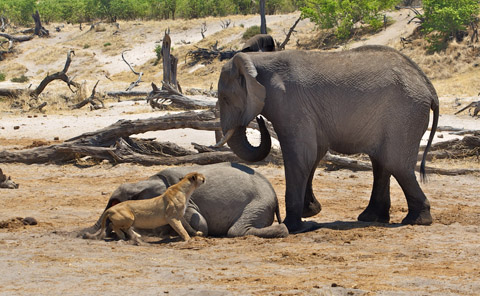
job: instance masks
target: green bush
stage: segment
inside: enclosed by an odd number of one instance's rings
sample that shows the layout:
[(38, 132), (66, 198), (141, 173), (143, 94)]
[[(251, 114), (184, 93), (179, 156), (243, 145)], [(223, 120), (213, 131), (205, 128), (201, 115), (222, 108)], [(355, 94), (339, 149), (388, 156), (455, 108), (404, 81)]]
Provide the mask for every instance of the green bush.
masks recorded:
[(105, 43), (102, 45), (105, 47), (111, 46), (111, 43), (109, 42)]
[(337, 38), (342, 39), (347, 39), (351, 37), (354, 27), (357, 22), (363, 22), (369, 24), (373, 30), (378, 30), (383, 24), (383, 14), (380, 12), (390, 8), (401, 1), (397, 0), (309, 0), (300, 9), (302, 13), (302, 17), (311, 19), (315, 23), (322, 29), (328, 29), (335, 28), (336, 32)]
[[(246, 0), (0, 0), (0, 12), (11, 19), (14, 23), (22, 25), (30, 24), (34, 21), (30, 15), (38, 8), (42, 20), (47, 23), (54, 21), (60, 22), (64, 21), (74, 23), (91, 21), (95, 19), (105, 19), (113, 21), (117, 19), (131, 20), (136, 19), (175, 19), (176, 16), (189, 19), (210, 16), (224, 16), (234, 14), (259, 14), (259, 8), (258, 1)], [(266, 14), (291, 12), (304, 5), (305, 0), (268, 0), (266, 4)]]
[[(261, 27), (256, 25), (248, 28), (247, 29), (244, 33), (242, 37), (245, 40), (247, 40), (256, 35), (261, 33), (260, 28)], [(270, 33), (271, 31), (272, 30), (267, 27), (267, 33)]]
[(5, 74), (0, 72), (0, 81), (5, 81), (6, 79), (6, 75)]
[(455, 37), (460, 31), (465, 30), (467, 25), (474, 21), (479, 12), (479, 5), (477, 0), (424, 0), (423, 3), (424, 14), (419, 18), (423, 19), (422, 28), (423, 32), (427, 35), (426, 39), (430, 44), (429, 51), (438, 51), (446, 48), (447, 42), (451, 37)]
[(11, 82), (18, 83), (22, 83), (30, 81), (28, 80), (30, 79), (26, 76), (22, 74), (20, 77), (16, 77), (11, 79)]

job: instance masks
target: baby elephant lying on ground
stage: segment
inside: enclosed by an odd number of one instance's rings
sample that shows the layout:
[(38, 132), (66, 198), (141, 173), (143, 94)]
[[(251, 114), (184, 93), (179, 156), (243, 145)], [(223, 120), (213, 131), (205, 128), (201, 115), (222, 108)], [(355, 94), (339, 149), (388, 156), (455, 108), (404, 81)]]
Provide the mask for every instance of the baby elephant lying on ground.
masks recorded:
[[(204, 175), (208, 182), (193, 193), (186, 210), (185, 219), (195, 231), (199, 231), (206, 235), (235, 237), (247, 235), (253, 235), (266, 238), (281, 237), (288, 237), (288, 231), (284, 224), (280, 224), (280, 217), (277, 196), (268, 180), (262, 175), (246, 166), (233, 163), (220, 163), (210, 165), (177, 167), (165, 169), (147, 180), (134, 183), (123, 184), (113, 192), (107, 205), (106, 210), (115, 204), (129, 200), (136, 200), (149, 199), (162, 193), (170, 186), (176, 183), (186, 172), (195, 171)], [(101, 222), (100, 218), (95, 225), (86, 231), (96, 231), (100, 226)], [(272, 224), (274, 220), (276, 214), (279, 224)]]
[(139, 236), (133, 229), (133, 227), (144, 229), (153, 229), (168, 224), (181, 236), (184, 241), (190, 240), (190, 236), (183, 226), (190, 227), (184, 220), (184, 216), (188, 201), (195, 189), (205, 182), (205, 177), (201, 174), (195, 172), (188, 174), (178, 183), (170, 187), (161, 195), (151, 199), (139, 200), (129, 200), (118, 204), (106, 210), (102, 215), (100, 219), (101, 223), (101, 227), (96, 233), (92, 234), (85, 233), (84, 238), (104, 239), (106, 232), (106, 224), (107, 218), (111, 223), (113, 231), (122, 239), (126, 239), (125, 234), (128, 234), (129, 238), (140, 244)]

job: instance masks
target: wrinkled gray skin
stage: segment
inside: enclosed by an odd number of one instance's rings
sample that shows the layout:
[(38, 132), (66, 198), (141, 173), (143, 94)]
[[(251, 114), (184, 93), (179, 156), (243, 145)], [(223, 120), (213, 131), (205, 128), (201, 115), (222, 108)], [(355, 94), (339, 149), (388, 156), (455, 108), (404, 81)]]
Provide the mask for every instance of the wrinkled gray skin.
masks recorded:
[[(259, 161), (269, 154), (270, 146), (261, 142), (259, 147), (253, 147), (246, 138), (245, 128), (259, 113), (267, 118), (273, 125), (278, 137), (283, 155), (286, 180), (286, 217), (284, 222), (291, 232), (307, 231), (309, 226), (300, 219), (320, 213), (321, 207), (313, 194), (312, 181), (318, 163), (329, 149), (345, 154), (368, 153), (372, 162), (374, 179), (370, 202), (357, 219), (364, 221), (389, 222), (390, 196), (390, 175), (394, 176), (404, 191), (408, 205), (408, 213), (401, 223), (427, 225), (432, 223), (429, 202), (417, 182), (414, 171), (421, 138), (428, 126), (430, 110), (434, 111), (433, 126), (421, 166), (421, 174), (425, 176), (425, 158), (436, 130), (439, 113), (439, 105), (436, 93), (431, 83), (418, 66), (407, 57), (393, 49), (381, 46), (365, 46), (350, 51), (334, 52), (316, 52), (286, 51), (267, 53), (238, 53), (222, 69), (218, 85), (221, 124), (224, 134), (232, 128), (235, 132), (227, 143), (237, 155), (246, 161)], [(261, 134), (263, 139), (270, 136)]]
[[(276, 194), (268, 180), (262, 175), (247, 166), (231, 163), (220, 163), (211, 165), (178, 167), (166, 169), (144, 181), (124, 184), (115, 190), (109, 200), (106, 209), (120, 202), (127, 200), (149, 199), (164, 193), (166, 188), (176, 183), (189, 172), (195, 171), (205, 175), (206, 183), (197, 189), (190, 198), (185, 215), (186, 221), (196, 230), (210, 236), (222, 236), (235, 237), (247, 235), (253, 235), (266, 238), (283, 237), (288, 236), (288, 230), (284, 224), (272, 224), (276, 213), (277, 221), (281, 221)], [(97, 221), (94, 227), (87, 232), (91, 232), (99, 227), (101, 221)]]
[(254, 36), (247, 40), (242, 48), (241, 52), (268, 52), (275, 51), (275, 42), (271, 35), (265, 34), (258, 34)]

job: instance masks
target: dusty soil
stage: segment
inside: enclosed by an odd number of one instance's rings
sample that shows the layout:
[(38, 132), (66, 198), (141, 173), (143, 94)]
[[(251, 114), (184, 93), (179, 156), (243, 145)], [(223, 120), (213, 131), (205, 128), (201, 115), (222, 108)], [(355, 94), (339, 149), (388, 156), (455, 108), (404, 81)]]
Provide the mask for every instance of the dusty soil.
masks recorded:
[[(142, 295), (442, 295), (477, 295), (480, 288), (480, 264), (477, 259), (480, 255), (480, 208), (478, 175), (450, 176), (430, 175), (429, 183), (421, 185), (431, 201), (434, 224), (430, 226), (404, 226), (399, 223), (406, 214), (406, 202), (398, 185), (392, 181), (392, 224), (357, 223), (356, 218), (368, 202), (372, 176), (370, 172), (329, 171), (319, 168), (314, 181), (315, 192), (323, 206), (322, 212), (311, 220), (321, 223), (321, 229), (280, 239), (262, 239), (254, 237), (234, 238), (195, 238), (189, 242), (182, 242), (177, 239), (148, 238), (149, 243), (143, 247), (115, 241), (91, 241), (75, 237), (80, 230), (93, 224), (101, 213), (112, 191), (121, 183), (141, 180), (158, 171), (163, 167), (143, 167), (135, 165), (117, 165), (103, 164), (84, 168), (72, 164), (59, 166), (53, 165), (1, 164), (4, 172), (21, 185), (18, 190), (0, 190), (0, 268), (5, 271), (0, 279), (0, 295), (50, 294), (78, 295), (93, 294), (111, 295), (128, 291), (141, 291)], [(284, 211), (283, 194), (285, 186), (282, 168), (271, 166), (254, 167), (269, 178), (280, 198), (282, 215)], [(36, 226), (25, 225), (15, 217), (34, 217), (38, 222)]]

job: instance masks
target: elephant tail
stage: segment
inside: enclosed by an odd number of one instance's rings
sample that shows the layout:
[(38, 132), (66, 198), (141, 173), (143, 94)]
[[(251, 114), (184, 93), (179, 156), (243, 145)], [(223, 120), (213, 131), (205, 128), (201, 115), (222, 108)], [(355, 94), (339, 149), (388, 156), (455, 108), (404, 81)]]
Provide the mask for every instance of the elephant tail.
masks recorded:
[(432, 126), (428, 142), (425, 148), (420, 168), (421, 182), (426, 182), (427, 181), (425, 168), (426, 158), (428, 152), (432, 144), (434, 136), (436, 132), (438, 123), (439, 115), (439, 105), (438, 101), (434, 101), (435, 102), (432, 102), (431, 110), (432, 108), (434, 114)]

